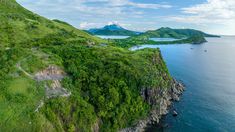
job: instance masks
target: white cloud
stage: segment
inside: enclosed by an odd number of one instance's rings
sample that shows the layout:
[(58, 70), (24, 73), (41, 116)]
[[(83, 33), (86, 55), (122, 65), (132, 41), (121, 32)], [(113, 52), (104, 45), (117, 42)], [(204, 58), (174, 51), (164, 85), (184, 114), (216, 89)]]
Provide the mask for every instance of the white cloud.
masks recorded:
[(233, 0), (208, 0), (207, 3), (197, 5), (192, 7), (184, 8), (182, 9), (184, 13), (200, 16), (203, 18), (206, 18), (211, 19), (209, 18), (218, 19), (234, 19), (235, 17), (235, 1)]
[(172, 6), (171, 5), (159, 4), (145, 4), (135, 3), (132, 2), (128, 4), (138, 8), (146, 8), (153, 9), (166, 8), (171, 8)]
[(85, 22), (81, 22), (79, 26), (81, 29), (87, 29), (91, 27), (97, 27), (101, 24), (99, 23), (93, 23)]
[(132, 2), (128, 0), (107, 0), (111, 6), (132, 6), (138, 8), (152, 9), (167, 8), (171, 8), (172, 6), (168, 4), (158, 4), (144, 3), (140, 3)]
[[(126, 12), (123, 12), (133, 7), (135, 8), (144, 9), (152, 9), (167, 8), (171, 8), (172, 6), (168, 4), (164, 4), (146, 3), (142, 3), (132, 2), (128, 0), (50, 0), (52, 1), (44, 0), (36, 0), (32, 1), (16, 0), (21, 3), (26, 3), (27, 6), (34, 7), (35, 10), (35, 7), (38, 7), (40, 6), (49, 7), (45, 9), (47, 10), (52, 10), (61, 12), (65, 12), (67, 10), (65, 9), (78, 11), (82, 12), (95, 14), (102, 15), (118, 14), (122, 14)], [(134, 10), (129, 10), (131, 14), (135, 14), (135, 12), (137, 12), (136, 14), (141, 14), (142, 12)], [(93, 3), (95, 5), (90, 5)]]
[[(76, 27), (84, 29), (91, 28), (102, 27), (110, 21), (118, 21), (121, 26), (128, 28), (133, 28), (133, 23), (131, 26), (130, 23), (140, 20), (150, 19), (147, 17), (150, 10), (165, 9), (171, 8), (171, 5), (167, 3), (163, 3), (157, 4), (156, 2), (148, 3), (144, 1), (142, 2), (134, 2), (131, 0), (16, 0), (21, 4), (28, 9), (34, 12), (51, 19), (58, 19), (63, 20), (68, 22)], [(138, 25), (139, 29), (142, 27)], [(144, 23), (141, 24), (144, 25)]]
[[(168, 17), (167, 20), (174, 21), (182, 23), (187, 23), (200, 25), (209, 27), (213, 25), (213, 26), (217, 25), (218, 27), (216, 28), (220, 28), (224, 30), (230, 30), (230, 35), (232, 32), (231, 33), (232, 30), (231, 29), (235, 30), (235, 0), (207, 0), (207, 2), (200, 4), (195, 5), (190, 7), (186, 7), (181, 9), (182, 15), (172, 16)], [(234, 35), (235, 31), (233, 31)]]
[(185, 15), (169, 17), (172, 19), (181, 22), (185, 22), (201, 24), (210, 23), (217, 23), (226, 24), (231, 21), (234, 21), (235, 24), (235, 0), (207, 0), (207, 2), (206, 3), (200, 4), (194, 6), (183, 8), (182, 9), (182, 13), (186, 14)]
[(117, 22), (119, 21), (112, 21), (108, 22), (108, 25), (114, 25), (112, 24), (121, 25)]
[(99, 28), (103, 27), (105, 25), (110, 25), (115, 24), (125, 28), (128, 27), (132, 26), (130, 25), (132, 24), (122, 22), (114, 21), (108, 21), (110, 22), (103, 23), (99, 23), (85, 22), (81, 22), (79, 26), (79, 28), (84, 29)]

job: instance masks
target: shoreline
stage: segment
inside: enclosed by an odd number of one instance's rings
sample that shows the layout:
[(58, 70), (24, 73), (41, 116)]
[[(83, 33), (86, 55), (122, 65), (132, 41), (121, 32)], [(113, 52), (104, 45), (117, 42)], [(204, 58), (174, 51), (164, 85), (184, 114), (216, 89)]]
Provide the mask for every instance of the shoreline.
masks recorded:
[(169, 113), (169, 110), (173, 103), (179, 101), (180, 99), (180, 97), (185, 89), (185, 86), (180, 82), (175, 79), (173, 79), (171, 83), (171, 87), (165, 90), (165, 89), (161, 90), (157, 89), (146, 88), (142, 89), (141, 94), (141, 95), (152, 107), (152, 109), (149, 114), (148, 117), (142, 120), (140, 120), (132, 127), (126, 128), (119, 131), (121, 132), (144, 132), (149, 125), (152, 125), (160, 123), (160, 119), (165, 115)]

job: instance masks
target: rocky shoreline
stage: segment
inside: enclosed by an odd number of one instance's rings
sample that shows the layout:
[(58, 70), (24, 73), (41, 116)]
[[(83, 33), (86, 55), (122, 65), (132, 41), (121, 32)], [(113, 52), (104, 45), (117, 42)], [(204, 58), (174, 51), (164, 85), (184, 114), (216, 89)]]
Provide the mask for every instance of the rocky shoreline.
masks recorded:
[(167, 89), (148, 88), (143, 88), (141, 91), (141, 96), (143, 97), (145, 101), (151, 105), (152, 109), (148, 117), (145, 119), (138, 121), (133, 127), (127, 128), (120, 130), (120, 132), (144, 132), (146, 127), (149, 125), (159, 123), (160, 120), (162, 116), (166, 115), (169, 111), (168, 112), (169, 108), (173, 102), (181, 100), (180, 99), (180, 97), (183, 92), (185, 89), (184, 85), (178, 81), (174, 79), (173, 79), (171, 83), (171, 87)]

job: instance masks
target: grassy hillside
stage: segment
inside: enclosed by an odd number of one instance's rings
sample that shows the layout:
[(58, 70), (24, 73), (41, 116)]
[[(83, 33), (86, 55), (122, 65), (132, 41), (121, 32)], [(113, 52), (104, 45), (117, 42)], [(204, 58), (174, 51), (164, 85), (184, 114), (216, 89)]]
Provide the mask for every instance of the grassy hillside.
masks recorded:
[[(102, 40), (92, 36), (67, 24), (57, 20), (58, 21), (52, 21), (33, 13), (22, 7), (13, 0), (1, 0), (0, 3), (0, 26), (0, 33), (1, 31), (0, 38), (0, 46), (3, 47), (9, 46), (9, 44), (13, 44), (22, 43), (29, 40), (42, 38), (47, 36), (48, 35), (65, 34), (69, 34), (70, 38), (74, 38), (69, 41), (74, 40), (80, 40), (84, 42), (85, 43), (93, 42), (97, 43), (101, 41), (103, 41)], [(90, 41), (83, 41), (84, 39), (88, 40)]]
[[(0, 131), (24, 131), (28, 132), (35, 131), (82, 131), (82, 132), (99, 130), (100, 131), (115, 131), (132, 125), (138, 120), (146, 117), (151, 109), (158, 108), (159, 103), (153, 106), (149, 104), (141, 97), (140, 93), (142, 88), (150, 88), (162, 90), (168, 88), (172, 79), (162, 58), (159, 49), (147, 49), (134, 52), (121, 48), (110, 46), (101, 46), (100, 43), (106, 43), (106, 41), (92, 36), (80, 30), (76, 29), (67, 23), (56, 20), (52, 21), (37, 15), (23, 8), (13, 0), (0, 0), (0, 64)], [(48, 98), (47, 93), (48, 89), (47, 85), (53, 82), (49, 80), (40, 81), (34, 78), (36, 72), (37, 73), (52, 65), (56, 65), (66, 72), (65, 78), (61, 82), (62, 87), (71, 92), (70, 96), (64, 97), (60, 96), (52, 98)]]

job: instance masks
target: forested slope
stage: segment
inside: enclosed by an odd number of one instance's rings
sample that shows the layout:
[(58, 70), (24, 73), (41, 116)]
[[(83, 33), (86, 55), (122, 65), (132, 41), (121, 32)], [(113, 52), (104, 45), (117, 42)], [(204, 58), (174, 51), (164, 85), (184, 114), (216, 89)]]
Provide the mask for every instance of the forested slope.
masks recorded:
[[(131, 126), (136, 123), (140, 119), (145, 119), (152, 109), (158, 110), (160, 107), (160, 91), (164, 91), (170, 88), (172, 79), (162, 58), (159, 49), (147, 49), (133, 52), (126, 49), (120, 48), (113, 46), (101, 46), (100, 43), (106, 43), (105, 40), (99, 39), (58, 20), (54, 21), (49, 20), (35, 14), (23, 8), (13, 0), (0, 0), (0, 63), (0, 131), (117, 131), (123, 128)], [(141, 91), (145, 88), (159, 90), (159, 94), (154, 95), (157, 103), (151, 104), (141, 95)], [(48, 96), (48, 92), (63, 90), (63, 88), (72, 93), (65, 96), (58, 95)], [(42, 74), (49, 67), (59, 67), (61, 70), (52, 69), (51, 76)], [(36, 75), (42, 75), (45, 79), (39, 80)], [(63, 72), (63, 78), (61, 79), (53, 75), (62, 75)]]

